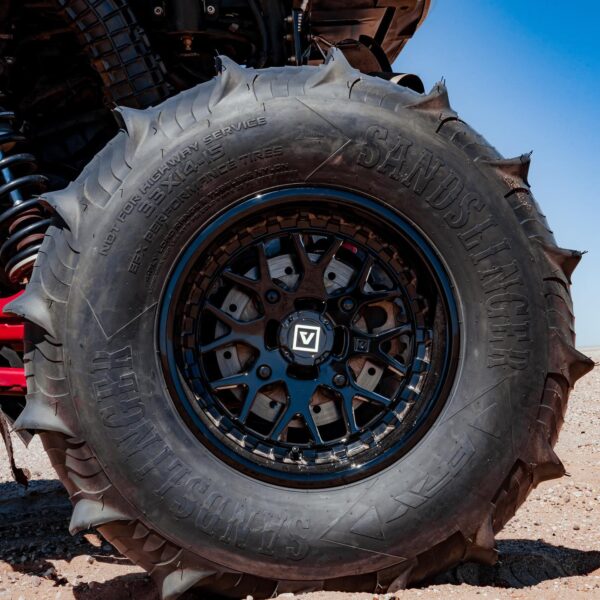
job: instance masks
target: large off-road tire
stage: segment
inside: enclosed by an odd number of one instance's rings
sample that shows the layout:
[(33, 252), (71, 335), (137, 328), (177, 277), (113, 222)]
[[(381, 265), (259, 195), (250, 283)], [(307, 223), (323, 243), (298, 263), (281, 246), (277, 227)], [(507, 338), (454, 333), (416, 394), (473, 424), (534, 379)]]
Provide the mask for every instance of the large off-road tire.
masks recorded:
[[(558, 248), (530, 192), (527, 180), (529, 156), (506, 161), (451, 110), (443, 83), (425, 96), (358, 73), (335, 52), (325, 66), (244, 70), (224, 58), (218, 77), (146, 111), (120, 109), (122, 130), (70, 187), (46, 197), (62, 220), (48, 232), (26, 293), (10, 308), (30, 321), (25, 359), (29, 394), (17, 427), (38, 431), (74, 506), (71, 531), (95, 527), (125, 555), (151, 573), (166, 600), (197, 586), (238, 597), (315, 589), (393, 591), (465, 560), (495, 561), (494, 537), (539, 482), (565, 474), (554, 449), (572, 385), (593, 365), (575, 349), (569, 278), (581, 254)], [(185, 402), (209, 368), (189, 338), (209, 294), (205, 283), (241, 249), (276, 235), (277, 243), (301, 230), (329, 232), (310, 240), (337, 239), (344, 252), (383, 261), (382, 271), (397, 279), (413, 323), (404, 367), (413, 374), (386, 427), (339, 441), (337, 464), (311, 450), (310, 436), (282, 458), (277, 452), (298, 434), (289, 432), (272, 446), (239, 440), (236, 417), (208, 415), (217, 405), (197, 391), (194, 407)], [(222, 277), (261, 294), (266, 290), (260, 268)], [(327, 339), (330, 325), (300, 302), (289, 322), (313, 323)], [(316, 366), (297, 365), (285, 347), (273, 360), (289, 360), (294, 369), (328, 372), (328, 350)], [(315, 256), (296, 248), (298, 261), (323, 290)], [(354, 332), (355, 324), (347, 327), (356, 352), (372, 343)], [(262, 305), (292, 296), (283, 283)], [(408, 409), (417, 411), (400, 438), (396, 431)], [(217, 319), (237, 326), (219, 307)]]

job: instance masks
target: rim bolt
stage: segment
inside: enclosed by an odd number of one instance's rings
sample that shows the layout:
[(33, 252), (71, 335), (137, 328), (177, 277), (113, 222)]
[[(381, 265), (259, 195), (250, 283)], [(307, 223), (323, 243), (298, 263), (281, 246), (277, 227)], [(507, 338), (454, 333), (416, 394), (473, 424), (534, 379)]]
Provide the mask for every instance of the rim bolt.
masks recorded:
[(266, 299), (269, 303), (273, 304), (277, 302), (279, 300), (280, 296), (280, 295), (276, 290), (272, 289), (266, 292)]
[(349, 312), (353, 310), (355, 307), (355, 301), (351, 298), (349, 297), (345, 297), (341, 302), (341, 307), (345, 312)]
[(263, 379), (268, 379), (271, 375), (272, 371), (270, 367), (267, 365), (262, 365), (258, 368), (257, 372), (258, 376)]
[(342, 374), (336, 374), (333, 378), (333, 384), (337, 387), (341, 387), (345, 386), (347, 381), (346, 377)]
[(290, 458), (295, 461), (296, 461), (300, 460), (301, 456), (300, 450), (297, 446), (293, 446), (290, 452)]

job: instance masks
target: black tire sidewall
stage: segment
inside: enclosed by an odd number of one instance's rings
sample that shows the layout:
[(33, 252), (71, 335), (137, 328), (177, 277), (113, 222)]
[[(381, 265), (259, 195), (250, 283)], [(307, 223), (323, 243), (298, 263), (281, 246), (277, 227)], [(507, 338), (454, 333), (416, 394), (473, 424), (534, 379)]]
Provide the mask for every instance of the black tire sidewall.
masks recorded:
[[(68, 379), (83, 435), (111, 481), (141, 520), (178, 545), (230, 568), (271, 579), (275, 560), (279, 578), (320, 580), (380, 569), (413, 557), (458, 531), (473, 531), (489, 512), (491, 500), (525, 445), (539, 405), (547, 361), (547, 332), (539, 274), (530, 247), (498, 185), (435, 132), (435, 122), (408, 110), (393, 114), (364, 105), (357, 120), (355, 103), (278, 99), (267, 103), (264, 111), (240, 110), (234, 120), (214, 114), (210, 125), (198, 125), (164, 147), (144, 149), (135, 169), (118, 193), (104, 206), (92, 205), (84, 215), (79, 233), (83, 248), (69, 299), (65, 346)], [(461, 350), (454, 388), (433, 427), (405, 457), (377, 475), (347, 486), (317, 490), (288, 489), (249, 478), (220, 461), (190, 432), (169, 398), (156, 347), (156, 313), (168, 276), (180, 253), (207, 222), (226, 207), (263, 191), (290, 184), (338, 187), (380, 199), (417, 227), (436, 249), (454, 283), (461, 319)], [(401, 183), (422, 156), (440, 161), (437, 178), (420, 192)], [(446, 207), (433, 208), (434, 189), (454, 173), (464, 187)], [(410, 141), (405, 162), (395, 173), (384, 161), (402, 139)], [(515, 264), (520, 271), (503, 290), (489, 283), (494, 271)], [(488, 219), (490, 226), (473, 235), (472, 228)], [(474, 255), (495, 248), (487, 257), (476, 262)], [(468, 208), (471, 212), (463, 225), (458, 225)]]

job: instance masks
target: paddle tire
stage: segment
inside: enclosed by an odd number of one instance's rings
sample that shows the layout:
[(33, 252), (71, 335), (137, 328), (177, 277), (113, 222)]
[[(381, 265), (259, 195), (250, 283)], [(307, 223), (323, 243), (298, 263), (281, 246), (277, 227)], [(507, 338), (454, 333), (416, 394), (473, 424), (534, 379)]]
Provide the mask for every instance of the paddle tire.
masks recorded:
[[(581, 255), (558, 247), (527, 185), (528, 155), (507, 161), (451, 109), (443, 83), (424, 95), (358, 73), (335, 52), (321, 67), (242, 69), (223, 57), (218, 77), (144, 111), (118, 109), (122, 130), (67, 189), (45, 196), (61, 219), (47, 234), (26, 292), (10, 308), (28, 319), (26, 355), (27, 405), (16, 427), (37, 431), (74, 505), (71, 532), (94, 527), (124, 555), (151, 573), (166, 600), (195, 587), (238, 597), (322, 589), (379, 592), (398, 590), (463, 561), (496, 561), (494, 537), (538, 483), (565, 474), (554, 448), (573, 383), (591, 368), (591, 361), (575, 350), (569, 278)], [(259, 261), (234, 274), (239, 248), (266, 248), (272, 257), (293, 240), (316, 245), (295, 256), (304, 281), (324, 281), (320, 263), (337, 239), (339, 263), (383, 261), (381, 269), (400, 286), (393, 302), (410, 337), (397, 356), (395, 380), (403, 402), (390, 405), (396, 416), (371, 427), (369, 419), (333, 444), (331, 432), (320, 454), (310, 433), (302, 433), (303, 407), (294, 417), (299, 430), (273, 440), (256, 425), (243, 430), (239, 392), (218, 403), (211, 387), (209, 348), (198, 352), (208, 329), (201, 308), (214, 297), (231, 308), (230, 296), (210, 292), (234, 277), (259, 297), (266, 289)], [(338, 291), (305, 292), (309, 302), (271, 272), (270, 285), (290, 302), (290, 321), (336, 329), (338, 316), (318, 321)], [(336, 341), (310, 365), (293, 365), (299, 381), (331, 372)], [(256, 353), (273, 359), (260, 374), (271, 374), (289, 354), (276, 354), (252, 332)], [(349, 397), (324, 381), (322, 411), (335, 420), (334, 400)], [(356, 318), (341, 327), (359, 351)], [(257, 318), (272, 314), (265, 300), (255, 301)], [(376, 404), (382, 387), (361, 393)], [(281, 395), (262, 408), (286, 407)], [(343, 305), (364, 301), (365, 288)], [(373, 294), (389, 288), (369, 279)], [(416, 417), (403, 420), (409, 407)]]

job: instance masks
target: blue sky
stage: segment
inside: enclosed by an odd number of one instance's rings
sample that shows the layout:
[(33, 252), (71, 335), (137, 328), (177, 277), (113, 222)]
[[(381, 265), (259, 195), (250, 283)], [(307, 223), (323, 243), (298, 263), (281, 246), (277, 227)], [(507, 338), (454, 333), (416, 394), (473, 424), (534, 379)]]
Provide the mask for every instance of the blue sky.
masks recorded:
[(429, 16), (394, 64), (394, 71), (417, 73), (428, 88), (443, 76), (446, 80), (452, 105), (459, 115), (481, 133), (507, 158), (533, 150), (530, 182), (537, 199), (548, 218), (560, 246), (587, 251), (573, 279), (578, 347), (600, 345), (600, 33), (600, 3), (589, 0), (567, 3), (532, 0), (435, 0)]

